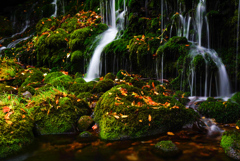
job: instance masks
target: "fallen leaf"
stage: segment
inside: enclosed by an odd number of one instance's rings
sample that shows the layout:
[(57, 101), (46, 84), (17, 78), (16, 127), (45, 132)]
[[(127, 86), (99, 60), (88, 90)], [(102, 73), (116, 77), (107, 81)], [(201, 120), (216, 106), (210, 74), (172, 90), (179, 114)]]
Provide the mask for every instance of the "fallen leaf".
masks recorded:
[(6, 123), (10, 125), (12, 124), (12, 121), (6, 120)]
[(14, 113), (15, 112), (10, 112), (8, 113), (4, 116), (5, 121), (6, 120), (9, 120), (10, 119), (10, 115)]
[(167, 132), (167, 135), (173, 136), (175, 134), (172, 132)]
[(118, 119), (120, 118), (118, 115), (114, 115), (115, 118)]
[(4, 107), (3, 108), (3, 113), (9, 112), (10, 110), (11, 109), (7, 106), (6, 106)]
[(11, 98), (10, 94), (9, 96), (8, 94), (8, 100), (12, 99)]
[(92, 125), (92, 129), (95, 130), (99, 127), (95, 124), (93, 127)]
[(22, 115), (22, 119), (23, 119), (27, 116), (24, 115)]
[(237, 129), (239, 130), (239, 127), (237, 125), (236, 128)]
[(59, 102), (58, 98), (56, 101), (56, 104), (60, 103)]
[(142, 122), (142, 120), (139, 120), (139, 122)]
[(82, 99), (78, 99), (77, 102), (80, 102), (81, 100)]
[(121, 118), (127, 118), (129, 116), (127, 115), (121, 115)]
[(152, 119), (150, 113), (148, 117), (149, 122), (151, 122)]

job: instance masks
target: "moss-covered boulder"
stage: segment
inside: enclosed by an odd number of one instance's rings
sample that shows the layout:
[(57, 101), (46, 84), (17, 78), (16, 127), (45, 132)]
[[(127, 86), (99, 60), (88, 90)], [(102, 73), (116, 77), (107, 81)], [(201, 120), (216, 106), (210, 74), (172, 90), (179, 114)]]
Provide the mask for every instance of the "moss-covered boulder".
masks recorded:
[(155, 143), (155, 148), (154, 152), (158, 155), (165, 158), (169, 158), (178, 156), (181, 152), (179, 148), (170, 140), (165, 140), (167, 141), (161, 141), (156, 144)]
[(68, 94), (65, 90), (53, 88), (49, 90), (38, 95), (33, 97), (31, 103), (30, 101), (29, 108), (33, 111), (32, 113), (32, 117), (34, 117), (35, 122), (37, 126), (36, 127), (40, 134), (56, 134), (69, 132), (73, 132), (76, 127), (78, 117), (79, 119), (82, 115), (86, 115), (90, 113), (90, 109), (88, 105), (85, 101), (78, 99), (73, 95)]
[(117, 140), (127, 138), (136, 138), (160, 133), (170, 131), (168, 130), (175, 131), (181, 129), (183, 125), (190, 123), (194, 121), (198, 118), (198, 114), (191, 109), (187, 109), (180, 103), (173, 99), (161, 95), (157, 96), (150, 95), (144, 90), (132, 86), (126, 85), (119, 85), (114, 87), (110, 90), (103, 94), (99, 100), (94, 110), (94, 120), (99, 124), (100, 128), (100, 138), (107, 140)]
[(89, 116), (81, 116), (79, 120), (78, 121), (78, 126), (77, 126), (79, 131), (84, 131), (88, 130), (92, 126), (94, 122), (92, 118)]
[(96, 82), (94, 81), (89, 81), (91, 82), (83, 83), (74, 83), (70, 86), (69, 91), (74, 93), (75, 95), (79, 95), (80, 93), (87, 92), (91, 92), (96, 84)]
[(111, 89), (114, 85), (114, 84), (113, 80), (109, 79), (104, 80), (100, 81), (95, 85), (95, 86), (92, 91), (94, 93), (106, 92), (107, 90)]
[(83, 78), (79, 77), (75, 79), (74, 82), (79, 83), (86, 83), (86, 82)]
[(17, 60), (15, 59), (11, 59), (1, 58), (0, 56), (0, 80), (8, 80), (14, 78), (12, 77), (16, 77), (15, 76), (18, 71), (19, 70), (21, 69), (20, 65), (17, 64)]
[(209, 118), (215, 118), (218, 123), (235, 123), (240, 117), (240, 106), (237, 104), (230, 101), (226, 101), (226, 102), (220, 100), (216, 100), (211, 98), (208, 98), (208, 100), (204, 102), (202, 102), (198, 108), (198, 111), (203, 115)]
[(237, 160), (240, 160), (240, 135), (239, 131), (234, 130), (232, 131), (228, 131), (224, 132), (221, 140), (221, 145), (225, 151), (226, 154), (230, 157)]
[(79, 136), (80, 137), (84, 138), (89, 137), (93, 136), (92, 135), (89, 131), (84, 131), (80, 133)]
[(69, 45), (72, 51), (79, 49), (82, 49), (80, 48), (84, 47), (84, 42), (89, 35), (91, 31), (90, 28), (86, 27), (86, 28), (79, 29), (74, 31), (70, 36), (70, 38)]
[(0, 146), (0, 158), (5, 157), (9, 155), (18, 151), (33, 141), (33, 134), (32, 130), (33, 126), (33, 122), (32, 118), (29, 117), (29, 111), (25, 106), (24, 104), (20, 103), (20, 99), (18, 97), (9, 95), (0, 95), (1, 100), (0, 101)]
[(62, 76), (54, 78), (55, 79), (50, 80), (49, 84), (53, 85), (55, 87), (64, 87), (65, 89), (69, 89), (71, 85), (73, 82), (73, 80), (71, 76), (67, 75), (62, 75)]
[(17, 92), (16, 88), (5, 84), (0, 83), (0, 94), (8, 93), (9, 94), (16, 94)]
[(62, 72), (53, 72), (49, 73), (45, 76), (44, 81), (44, 83), (49, 83), (51, 80), (61, 76), (64, 75)]
[(114, 81), (115, 79), (115, 75), (111, 73), (107, 73), (104, 77), (104, 81), (105, 80), (109, 79)]

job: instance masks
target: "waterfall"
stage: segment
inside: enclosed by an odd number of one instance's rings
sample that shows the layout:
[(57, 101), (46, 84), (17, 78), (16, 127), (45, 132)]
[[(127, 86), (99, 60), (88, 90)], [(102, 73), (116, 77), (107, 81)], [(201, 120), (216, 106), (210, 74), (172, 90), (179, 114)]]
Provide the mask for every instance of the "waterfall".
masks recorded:
[(240, 0), (239, 0), (238, 9), (238, 18), (237, 31), (237, 35), (236, 50), (236, 67), (235, 76), (236, 74), (235, 79), (235, 89), (237, 92), (238, 85), (237, 87), (238, 81), (237, 80), (238, 66), (238, 59), (239, 45), (239, 31), (240, 23), (239, 25), (240, 19)]
[[(116, 38), (117, 34), (121, 28), (120, 26), (122, 26), (124, 22), (125, 21), (120, 21), (120, 23), (118, 26), (116, 23), (116, 19), (122, 17), (123, 18), (126, 11), (126, 10), (119, 14), (120, 15), (116, 18), (115, 1), (116, 0), (111, 0), (110, 5), (111, 10), (110, 11), (110, 15), (109, 13), (105, 18), (105, 22), (109, 27), (109, 29), (100, 35), (102, 37), (98, 45), (95, 49), (93, 53), (93, 55), (91, 59), (90, 64), (88, 68), (85, 80), (88, 81), (90, 81), (100, 76), (100, 69), (101, 71), (100, 64), (100, 60), (101, 54), (105, 46), (112, 42)], [(107, 13), (108, 13), (108, 6), (106, 6), (106, 13), (102, 13), (102, 15), (105, 15)], [(110, 17), (108, 22), (108, 16)], [(125, 0), (124, 0), (124, 4), (125, 4)]]
[(58, 10), (57, 5), (57, 0), (55, 0), (51, 3), (53, 4), (55, 9), (54, 8), (54, 13), (50, 16), (53, 17), (57, 17), (57, 8)]

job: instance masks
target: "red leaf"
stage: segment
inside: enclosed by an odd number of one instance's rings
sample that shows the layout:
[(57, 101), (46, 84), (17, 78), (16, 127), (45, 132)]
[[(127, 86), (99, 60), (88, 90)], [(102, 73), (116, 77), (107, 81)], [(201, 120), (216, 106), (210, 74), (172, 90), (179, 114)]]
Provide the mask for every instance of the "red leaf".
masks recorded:
[(5, 113), (10, 111), (10, 108), (6, 106), (4, 107), (3, 108), (3, 112)]

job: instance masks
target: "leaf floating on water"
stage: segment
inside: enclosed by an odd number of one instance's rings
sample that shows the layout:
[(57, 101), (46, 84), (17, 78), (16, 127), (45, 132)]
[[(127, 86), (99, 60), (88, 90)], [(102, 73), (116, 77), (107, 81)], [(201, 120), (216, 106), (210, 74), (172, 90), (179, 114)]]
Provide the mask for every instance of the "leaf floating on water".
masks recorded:
[(172, 132), (167, 132), (167, 135), (174, 136), (172, 135), (176, 135)]

